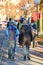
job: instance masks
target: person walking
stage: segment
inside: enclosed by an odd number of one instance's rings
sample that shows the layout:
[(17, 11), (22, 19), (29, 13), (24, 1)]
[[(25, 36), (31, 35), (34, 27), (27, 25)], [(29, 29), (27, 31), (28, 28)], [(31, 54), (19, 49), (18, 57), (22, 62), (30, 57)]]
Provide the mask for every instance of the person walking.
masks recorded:
[(9, 22), (7, 24), (7, 28), (6, 29), (8, 33), (6, 34), (8, 38), (8, 58), (12, 60), (16, 59), (15, 58), (15, 54), (16, 42), (16, 32), (17, 28), (14, 24), (14, 23), (11, 18), (9, 18)]
[(36, 45), (37, 47), (37, 41), (36, 41), (38, 34), (38, 29), (37, 25), (36, 25), (34, 20), (32, 18), (31, 23), (32, 30), (33, 40), (33, 49)]
[(19, 44), (23, 47), (24, 57), (24, 61), (26, 61), (27, 57), (29, 61), (30, 59), (29, 52), (30, 54), (29, 50), (31, 43), (31, 38), (30, 29), (31, 29), (29, 25), (27, 24), (23, 25), (22, 26), (22, 27), (20, 31), (20, 35)]

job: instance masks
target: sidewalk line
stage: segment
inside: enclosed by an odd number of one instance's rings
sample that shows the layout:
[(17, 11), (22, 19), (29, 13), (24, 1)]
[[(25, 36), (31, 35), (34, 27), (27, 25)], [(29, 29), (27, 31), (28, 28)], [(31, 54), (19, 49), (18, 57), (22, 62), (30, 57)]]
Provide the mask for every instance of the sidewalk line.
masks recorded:
[(37, 56), (30, 54), (30, 57), (33, 58), (39, 58), (39, 60), (43, 61), (43, 59)]

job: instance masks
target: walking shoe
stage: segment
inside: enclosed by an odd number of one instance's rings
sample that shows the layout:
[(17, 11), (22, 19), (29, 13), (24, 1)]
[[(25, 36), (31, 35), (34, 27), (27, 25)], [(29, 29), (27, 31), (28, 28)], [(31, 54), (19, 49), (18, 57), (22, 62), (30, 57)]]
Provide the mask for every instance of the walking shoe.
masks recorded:
[(24, 56), (24, 61), (26, 61), (26, 56)]
[(8, 57), (9, 60), (13, 61), (17, 60), (14, 58), (10, 58)]
[(28, 57), (28, 60), (30, 60), (30, 57)]

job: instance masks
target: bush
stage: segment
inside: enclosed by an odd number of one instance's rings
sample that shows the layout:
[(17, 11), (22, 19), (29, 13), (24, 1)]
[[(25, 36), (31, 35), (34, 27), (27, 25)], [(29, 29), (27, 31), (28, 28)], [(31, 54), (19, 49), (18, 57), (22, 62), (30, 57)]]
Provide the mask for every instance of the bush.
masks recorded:
[[(42, 34), (37, 37), (42, 38), (43, 38), (43, 34)], [(39, 45), (43, 45), (43, 41), (37, 43), (41, 44)]]
[(43, 38), (43, 35), (39, 35), (40, 38)]
[(43, 45), (43, 42), (38, 42), (38, 44)]
[(37, 36), (40, 38), (43, 38), (43, 34)]

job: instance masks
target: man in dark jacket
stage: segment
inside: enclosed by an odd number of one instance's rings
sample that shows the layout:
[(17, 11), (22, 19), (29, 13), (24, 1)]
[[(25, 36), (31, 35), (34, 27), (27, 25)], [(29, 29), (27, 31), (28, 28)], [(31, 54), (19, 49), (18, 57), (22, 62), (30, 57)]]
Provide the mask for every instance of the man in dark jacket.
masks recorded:
[(24, 46), (23, 47), (24, 53), (24, 61), (25, 61), (27, 56), (28, 60), (30, 60), (29, 52), (29, 48), (31, 44), (31, 34), (30, 36), (31, 33), (29, 28), (31, 27), (27, 25), (23, 25), (20, 31), (20, 36), (19, 41), (20, 45)]

